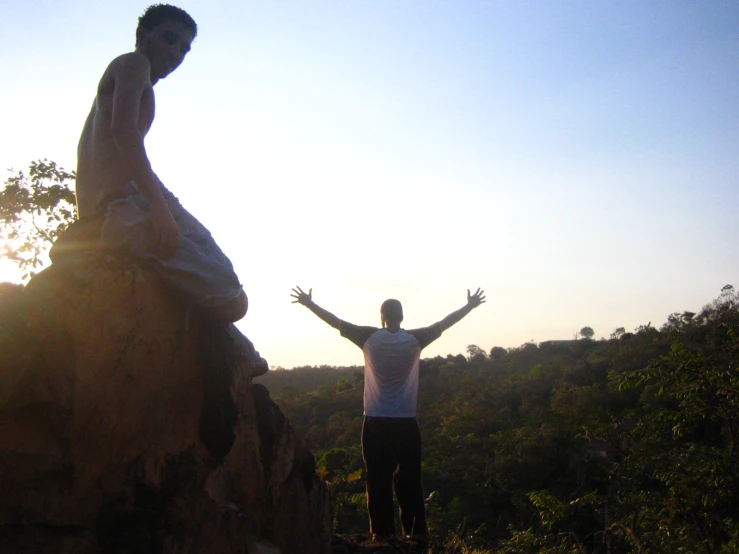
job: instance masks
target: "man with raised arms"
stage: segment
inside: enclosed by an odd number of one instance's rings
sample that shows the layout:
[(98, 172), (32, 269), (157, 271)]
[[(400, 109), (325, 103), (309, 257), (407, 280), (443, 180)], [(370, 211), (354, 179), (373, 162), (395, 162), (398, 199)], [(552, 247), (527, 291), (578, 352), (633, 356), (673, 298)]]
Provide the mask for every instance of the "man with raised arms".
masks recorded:
[[(155, 116), (154, 85), (178, 68), (186, 56), (197, 33), (197, 25), (187, 12), (175, 6), (159, 4), (149, 7), (138, 20), (135, 50), (115, 58), (106, 69), (98, 85), (97, 94), (79, 140), (76, 191), (80, 221), (102, 220), (101, 244), (128, 251), (154, 267), (167, 283), (179, 290), (222, 322), (229, 324), (244, 317), (248, 308), (248, 301), (231, 263), (214, 241), (207, 229), (183, 208), (175, 196), (166, 189), (153, 171), (144, 146), (144, 139), (151, 127)], [(266, 362), (258, 356), (251, 344), (232, 324), (228, 329), (259, 371), (266, 371)]]
[(428, 536), (421, 477), (421, 438), (416, 416), (420, 354), (422, 350), (448, 329), (485, 301), (484, 291), (478, 288), (474, 295), (467, 291), (467, 304), (429, 327), (408, 331), (400, 328), (403, 316), (402, 304), (396, 299), (386, 300), (381, 306), (380, 312), (382, 328), (362, 327), (343, 321), (312, 301), (312, 289), (307, 293), (297, 286), (291, 295), (295, 299), (292, 303), (300, 303), (363, 350), (365, 362), (364, 407), (364, 419), (361, 439), (365, 470), (367, 503), (370, 521), (370, 532), (375, 540), (393, 543), (396, 539), (393, 504), (393, 484), (400, 511), (400, 518), (405, 535), (418, 542), (428, 543)]

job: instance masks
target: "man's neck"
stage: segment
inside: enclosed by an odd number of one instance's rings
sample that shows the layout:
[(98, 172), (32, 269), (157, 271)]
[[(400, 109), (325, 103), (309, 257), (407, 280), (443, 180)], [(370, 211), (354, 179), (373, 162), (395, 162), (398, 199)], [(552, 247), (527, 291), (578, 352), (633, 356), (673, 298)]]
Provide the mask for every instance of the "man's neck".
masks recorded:
[(398, 323), (386, 323), (386, 328), (389, 332), (394, 334), (400, 330), (400, 324)]

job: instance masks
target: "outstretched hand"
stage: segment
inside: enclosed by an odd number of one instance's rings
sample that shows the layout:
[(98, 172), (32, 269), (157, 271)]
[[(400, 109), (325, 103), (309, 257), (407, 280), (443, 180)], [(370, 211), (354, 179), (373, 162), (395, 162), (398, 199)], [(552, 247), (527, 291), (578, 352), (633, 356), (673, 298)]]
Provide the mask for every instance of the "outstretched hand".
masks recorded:
[(468, 298), (467, 302), (469, 307), (474, 308), (485, 302), (484, 290), (478, 288), (474, 294), (471, 294), (468, 288), (467, 294), (467, 298)]
[(296, 299), (291, 303), (299, 303), (305, 306), (308, 306), (313, 303), (312, 298), (312, 287), (307, 294), (298, 286), (292, 289), (293, 293), (290, 296)]

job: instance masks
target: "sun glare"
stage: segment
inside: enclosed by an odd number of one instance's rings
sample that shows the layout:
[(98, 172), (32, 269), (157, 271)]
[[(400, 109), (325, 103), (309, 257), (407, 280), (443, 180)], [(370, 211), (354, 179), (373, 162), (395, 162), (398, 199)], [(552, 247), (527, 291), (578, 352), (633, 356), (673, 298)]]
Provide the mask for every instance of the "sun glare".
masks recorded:
[(0, 282), (4, 282), (21, 283), (21, 273), (17, 266), (6, 258), (0, 258)]

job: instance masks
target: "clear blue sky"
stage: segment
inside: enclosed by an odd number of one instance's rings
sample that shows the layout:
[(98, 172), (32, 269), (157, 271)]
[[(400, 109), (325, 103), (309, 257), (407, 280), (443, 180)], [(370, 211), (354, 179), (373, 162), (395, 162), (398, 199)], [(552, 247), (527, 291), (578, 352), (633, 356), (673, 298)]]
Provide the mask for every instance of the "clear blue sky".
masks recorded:
[[(314, 289), (314, 300), (340, 317), (358, 324), (379, 324), (379, 304), (390, 296), (404, 302), (407, 328), (431, 324), (466, 303), (466, 288), (484, 287), (489, 300), (425, 351), (424, 356), (464, 353), (468, 343), (485, 348), (568, 338), (587, 324), (601, 337), (622, 326), (661, 325), (672, 311), (698, 310), (729, 283), (739, 286), (739, 3), (734, 1), (349, 1), (229, 1), (181, 1), (201, 30), (182, 68), (156, 86), (158, 113), (146, 145), (155, 171), (191, 211), (207, 225), (233, 261), (252, 303), (250, 313), (238, 324), (272, 365), (362, 364), (361, 351), (288, 297), (293, 285)], [(47, 157), (74, 169), (76, 144), (102, 72), (112, 58), (133, 48), (136, 21), (147, 2), (10, 1), (0, 19), (0, 65), (3, 69), (3, 101), (0, 105), (0, 169), (25, 167), (31, 159)]]

